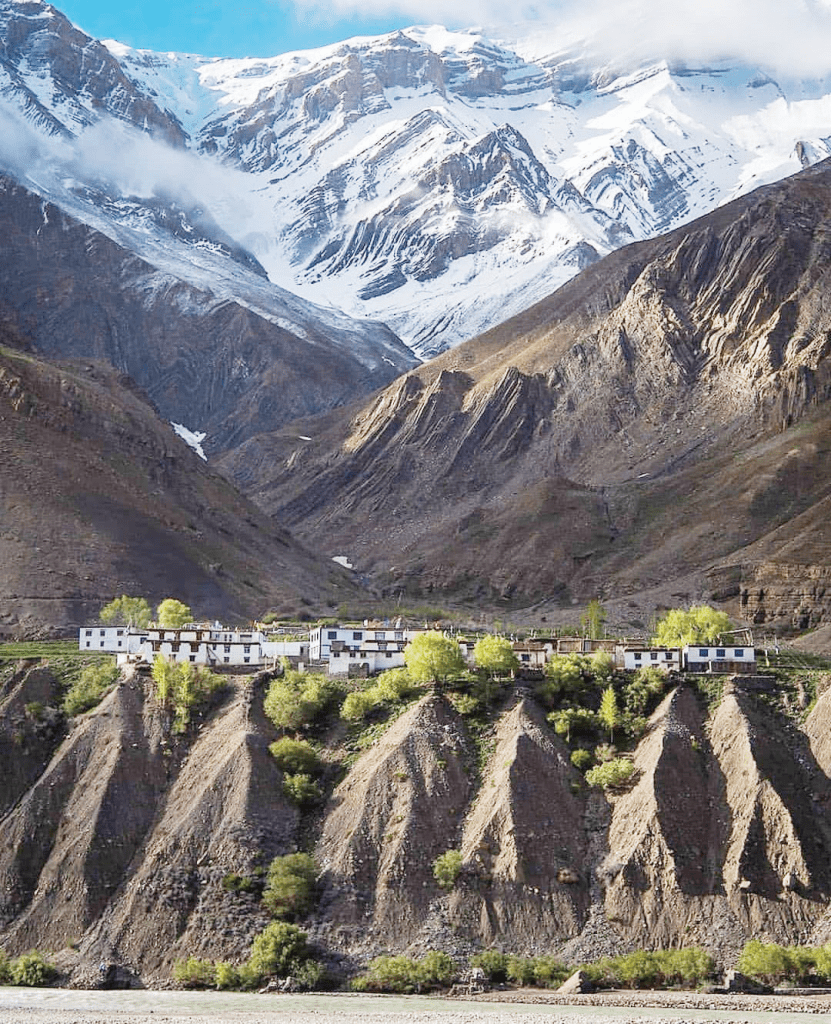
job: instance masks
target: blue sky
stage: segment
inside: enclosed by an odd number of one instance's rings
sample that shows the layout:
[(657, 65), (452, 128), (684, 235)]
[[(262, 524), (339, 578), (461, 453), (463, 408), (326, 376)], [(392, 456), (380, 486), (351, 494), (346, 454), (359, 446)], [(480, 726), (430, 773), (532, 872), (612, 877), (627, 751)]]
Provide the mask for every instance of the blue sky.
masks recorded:
[(119, 3), (96, 0), (52, 0), (60, 10), (84, 31), (96, 38), (112, 38), (134, 47), (156, 50), (198, 53), (208, 56), (267, 57), (291, 50), (320, 46), (356, 35), (376, 35), (419, 22), (418, 17), (393, 15), (331, 17), (321, 8), (307, 9), (277, 0), (177, 0), (123, 0)]

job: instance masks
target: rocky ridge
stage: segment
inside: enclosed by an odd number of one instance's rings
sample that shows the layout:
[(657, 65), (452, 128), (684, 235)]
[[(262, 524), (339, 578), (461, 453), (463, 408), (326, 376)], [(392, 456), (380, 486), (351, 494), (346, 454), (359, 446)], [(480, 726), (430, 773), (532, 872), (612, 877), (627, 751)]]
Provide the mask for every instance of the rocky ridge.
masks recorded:
[[(809, 751), (811, 738), (827, 731), (828, 702), (819, 701), (803, 729), (775, 709), (759, 679), (734, 681), (712, 711), (687, 684), (668, 693), (634, 754), (636, 776), (626, 792), (589, 791), (528, 690), (510, 696), (496, 720), (480, 775), (474, 735), (444, 697), (428, 694), (402, 714), (347, 772), (322, 813), (315, 854), (322, 870), (320, 903), (304, 925), (327, 954), (356, 965), (379, 953), (444, 949), (459, 957), (489, 946), (522, 954), (558, 953), (573, 960), (634, 948), (699, 943), (728, 965), (749, 937), (784, 943), (821, 941), (831, 889), (827, 866), (831, 837), (831, 781)], [(142, 675), (127, 674), (99, 707), (71, 723), (48, 751), (29, 746), (32, 722), (18, 724), (41, 773), (0, 820), (2, 893), (0, 938), (11, 953), (34, 945), (56, 951), (78, 982), (89, 981), (102, 958), (149, 982), (163, 981), (177, 956), (244, 959), (253, 934), (268, 920), (251, 895), (228, 892), (221, 881), (228, 872), (246, 874), (275, 855), (292, 851), (299, 840), (297, 811), (280, 796), (280, 772), (266, 751), (275, 731), (261, 714), (262, 681), (233, 681), (191, 734), (176, 738)], [(451, 890), (440, 889), (430, 870), (436, 857), (450, 848), (462, 851), (462, 870)], [(44, 669), (28, 668), (8, 677), (5, 692), (20, 702), (42, 691)]]

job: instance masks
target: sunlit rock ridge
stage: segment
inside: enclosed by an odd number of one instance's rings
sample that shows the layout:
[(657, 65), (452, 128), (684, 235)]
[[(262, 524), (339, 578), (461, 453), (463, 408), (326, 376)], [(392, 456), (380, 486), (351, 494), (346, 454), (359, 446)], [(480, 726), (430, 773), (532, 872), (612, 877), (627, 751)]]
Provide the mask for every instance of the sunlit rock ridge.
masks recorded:
[[(436, 354), (524, 309), (606, 252), (676, 227), (763, 183), (777, 180), (829, 155), (831, 80), (775, 80), (759, 68), (726, 63), (693, 68), (659, 60), (621, 69), (564, 51), (555, 36), (502, 45), (473, 32), (418, 28), (265, 59), (227, 59), (136, 51), (118, 43), (87, 40), (47, 4), (0, 3), (5, 40), (0, 59), (4, 82), (2, 103), (38, 132), (69, 139), (61, 159), (37, 162), (36, 186), (55, 201), (118, 227), (122, 241), (163, 251), (169, 235), (199, 251), (196, 273), (215, 273), (218, 255), (262, 281), (262, 274), (302, 297), (356, 317), (384, 321), (421, 356)], [(126, 168), (96, 145), (117, 121), (155, 136), (159, 145), (120, 141)]]

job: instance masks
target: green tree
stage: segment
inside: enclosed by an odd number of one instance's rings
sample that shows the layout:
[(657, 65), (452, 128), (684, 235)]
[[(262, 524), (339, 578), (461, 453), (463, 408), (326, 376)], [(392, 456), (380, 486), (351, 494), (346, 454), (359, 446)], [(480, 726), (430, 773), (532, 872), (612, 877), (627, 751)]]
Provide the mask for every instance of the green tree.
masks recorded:
[(318, 866), (312, 857), (305, 853), (296, 853), (274, 858), (269, 868), (262, 900), (274, 916), (283, 919), (296, 919), (309, 911), (314, 903)]
[(405, 660), (409, 673), (414, 680), (421, 683), (440, 683), (452, 676), (460, 674), (464, 669), (464, 661), (458, 642), (436, 631), (418, 633), (405, 650)]
[(165, 598), (158, 606), (156, 612), (156, 618), (159, 625), (165, 628), (180, 628), (193, 620), (192, 610), (185, 604), (173, 598)]
[(618, 705), (616, 693), (613, 687), (609, 686), (603, 692), (598, 716), (603, 725), (609, 730), (610, 736), (610, 742), (613, 742), (614, 736), (614, 730), (620, 723), (620, 713)]
[(580, 623), (581, 629), (585, 635), (592, 639), (600, 639), (607, 616), (606, 610), (604, 609), (599, 600), (593, 599), (588, 605), (585, 612), (580, 619)]
[(143, 629), (150, 625), (152, 610), (146, 599), (141, 597), (131, 597), (127, 595), (121, 595), (102, 607), (99, 614), (100, 621), (107, 625), (125, 625)]
[(691, 606), (688, 610), (672, 609), (658, 621), (654, 641), (657, 645), (671, 647), (692, 644), (710, 644), (716, 642), (720, 634), (729, 630), (730, 624), (727, 614), (705, 605)]
[(307, 727), (326, 712), (342, 691), (338, 684), (318, 674), (301, 672), (284, 667), (283, 675), (272, 680), (264, 701), (264, 711), (277, 729), (296, 731)]
[(310, 743), (306, 741), (293, 739), (289, 737), (283, 737), (269, 746), (269, 750), (282, 771), (293, 774), (302, 773), (309, 775), (315, 775), (320, 773), (322, 769), (322, 764), (317, 753)]
[(477, 666), (492, 676), (506, 676), (519, 667), (519, 663), (511, 642), (507, 637), (487, 635), (479, 639), (474, 647), (474, 655)]

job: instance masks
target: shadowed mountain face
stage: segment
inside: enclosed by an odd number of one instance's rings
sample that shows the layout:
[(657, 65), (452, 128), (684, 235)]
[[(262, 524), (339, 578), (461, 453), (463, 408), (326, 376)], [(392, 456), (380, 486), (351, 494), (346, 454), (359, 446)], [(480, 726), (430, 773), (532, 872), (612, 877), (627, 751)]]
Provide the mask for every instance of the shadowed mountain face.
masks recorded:
[(363, 327), (365, 349), (355, 354), (343, 323), (316, 319), (313, 309), (276, 288), (265, 309), (250, 296), (239, 302), (225, 292), (196, 287), (168, 271), (150, 265), (95, 230), (80, 223), (8, 179), (0, 178), (0, 312), (38, 352), (51, 357), (83, 357), (104, 359), (131, 376), (147, 391), (164, 417), (208, 434), (208, 448), (222, 449), (260, 431), (352, 399), (414, 364), (413, 356), (382, 324)]
[(309, 540), (346, 550), (394, 591), (443, 591), (448, 596), (521, 605), (545, 600), (627, 595), (683, 579), (681, 598), (716, 589), (756, 620), (819, 621), (827, 612), (822, 599), (805, 604), (798, 568), (813, 563), (821, 575), (827, 556), (830, 428), (826, 413), (831, 364), (829, 192), (831, 166), (824, 164), (777, 185), (760, 190), (676, 232), (617, 251), (520, 316), (401, 378), (368, 404), (303, 426), (298, 432), (314, 439), (300, 444), (285, 432), (253, 438), (225, 461), (227, 471), (266, 508)]
[[(102, 604), (121, 593), (142, 594), (154, 601), (174, 593), (203, 616), (246, 619), (275, 603), (298, 609), (300, 600), (317, 605), (353, 589), (342, 570), (302, 548), (213, 471), (164, 423), (133, 383), (102, 364), (81, 361), (52, 364), (19, 349), (0, 345), (0, 503), (4, 512), (0, 540), (0, 630), (17, 633), (78, 624), (93, 617)], [(15, 340), (3, 327), (2, 340)]]

